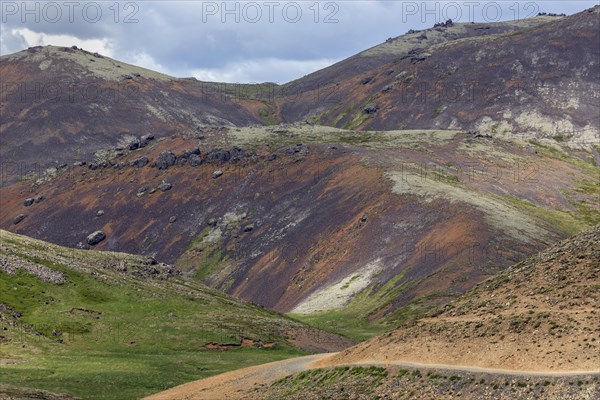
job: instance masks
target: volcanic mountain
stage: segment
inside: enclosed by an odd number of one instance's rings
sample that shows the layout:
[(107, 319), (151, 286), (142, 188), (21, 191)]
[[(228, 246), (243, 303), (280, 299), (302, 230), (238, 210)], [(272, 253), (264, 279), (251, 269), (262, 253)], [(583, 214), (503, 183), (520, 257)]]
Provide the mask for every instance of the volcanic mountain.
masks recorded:
[[(236, 296), (359, 338), (372, 335), (372, 322), (384, 320), (390, 327), (460, 295), (482, 280), (561, 239), (600, 222), (597, 107), (592, 107), (598, 96), (598, 7), (567, 17), (544, 17), (494, 24), (446, 24), (420, 32), (406, 34), (290, 84), (238, 86), (177, 79), (74, 48), (38, 47), (0, 58), (0, 70), (6, 87), (1, 100), (0, 153), (2, 169), (0, 228), (69, 247), (129, 252), (176, 265), (186, 276)], [(501, 95), (477, 96), (452, 102), (431, 101), (419, 91), (424, 83), (447, 89), (473, 78), (500, 90)], [(313, 95), (332, 89), (341, 96), (341, 104)]]

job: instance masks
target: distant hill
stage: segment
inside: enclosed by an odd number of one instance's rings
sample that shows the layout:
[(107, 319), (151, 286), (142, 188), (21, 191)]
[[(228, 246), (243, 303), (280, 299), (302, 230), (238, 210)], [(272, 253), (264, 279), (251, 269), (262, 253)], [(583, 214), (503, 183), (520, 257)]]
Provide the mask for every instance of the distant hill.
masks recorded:
[(600, 5), (567, 17), (541, 16), (530, 19), (497, 23), (457, 24), (450, 23), (389, 39), (384, 43), (284, 86), (292, 95), (277, 101), (275, 109), (280, 113), (282, 120), (289, 122), (305, 118), (325, 125), (364, 130), (415, 129), (467, 129), (489, 134), (506, 131), (512, 133), (561, 138), (566, 141), (598, 143), (600, 136), (600, 119), (597, 111), (600, 91)]

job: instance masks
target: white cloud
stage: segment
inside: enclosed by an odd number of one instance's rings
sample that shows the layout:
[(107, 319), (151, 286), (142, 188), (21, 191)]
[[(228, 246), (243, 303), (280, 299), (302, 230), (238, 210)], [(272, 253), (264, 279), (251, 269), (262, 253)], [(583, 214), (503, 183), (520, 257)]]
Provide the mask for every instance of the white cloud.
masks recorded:
[(10, 34), (21, 36), (24, 40), (27, 47), (52, 45), (69, 47), (73, 45), (86, 49), (87, 51), (100, 53), (109, 57), (113, 57), (112, 47), (109, 39), (104, 38), (100, 39), (81, 39), (71, 35), (63, 34), (47, 34), (33, 31), (27, 28), (12, 29)]
[(290, 60), (274, 58), (268, 58), (264, 59), (256, 59), (238, 62), (228, 63), (223, 68), (195, 69), (191, 70), (191, 76), (203, 81), (213, 81), (234, 83), (265, 82), (271, 82), (284, 83), (289, 81), (295, 79), (333, 64), (336, 60), (328, 59), (304, 60)]

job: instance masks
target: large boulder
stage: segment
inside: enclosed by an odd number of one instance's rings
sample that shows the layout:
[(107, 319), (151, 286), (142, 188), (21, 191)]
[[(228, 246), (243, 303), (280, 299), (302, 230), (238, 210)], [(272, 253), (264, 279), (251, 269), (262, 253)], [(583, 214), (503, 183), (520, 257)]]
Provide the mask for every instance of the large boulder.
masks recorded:
[(159, 156), (156, 161), (156, 165), (159, 170), (166, 169), (174, 165), (177, 159), (176, 155), (173, 153), (169, 151), (164, 151), (159, 154)]
[(159, 186), (158, 188), (162, 191), (165, 192), (171, 190), (173, 186), (172, 185), (172, 184), (166, 182), (162, 182)]
[(92, 233), (88, 235), (86, 239), (87, 243), (91, 246), (94, 246), (103, 241), (106, 237), (105, 233), (103, 231), (99, 230)]
[(148, 157), (144, 156), (141, 157), (136, 159), (130, 162), (130, 166), (134, 166), (139, 168), (143, 167), (149, 163), (149, 161)]
[(13, 221), (13, 224), (17, 225), (18, 224), (23, 220), (25, 219), (26, 215), (24, 214), (20, 214), (16, 216)]
[(140, 140), (139, 147), (144, 147), (148, 145), (150, 141), (154, 140), (155, 136), (150, 134), (148, 135), (143, 135)]
[(380, 107), (375, 103), (370, 103), (365, 106), (364, 111), (367, 114), (372, 114), (376, 113), (379, 109)]
[(193, 154), (193, 155), (190, 156), (188, 160), (190, 166), (195, 167), (200, 166), (202, 163), (202, 158), (198, 155)]
[(230, 160), (231, 158), (231, 154), (229, 151), (223, 150), (219, 148), (218, 148), (211, 150), (206, 156), (206, 161), (210, 163), (213, 163), (222, 164)]
[(240, 147), (234, 146), (230, 151), (231, 157), (230, 162), (236, 162), (244, 158), (249, 156), (249, 155), (244, 149)]

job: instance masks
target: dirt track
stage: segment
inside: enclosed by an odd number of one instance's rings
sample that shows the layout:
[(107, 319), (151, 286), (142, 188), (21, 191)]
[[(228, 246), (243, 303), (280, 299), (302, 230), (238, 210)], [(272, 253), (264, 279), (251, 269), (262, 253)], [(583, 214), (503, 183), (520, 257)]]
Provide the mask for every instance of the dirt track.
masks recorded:
[[(146, 400), (178, 400), (182, 399), (191, 400), (217, 400), (226, 399), (231, 400), (248, 398), (247, 392), (259, 384), (270, 384), (288, 375), (314, 368), (334, 366), (339, 364), (327, 363), (327, 358), (335, 353), (330, 353), (300, 357), (237, 370), (181, 385), (160, 393), (147, 397)], [(551, 372), (533, 371), (521, 371), (483, 368), (458, 365), (434, 364), (426, 364), (398, 361), (390, 361), (390, 365), (408, 368), (435, 369), (527, 377), (534, 376), (563, 377), (581, 375), (600, 375), (600, 371), (555, 371)], [(385, 361), (374, 360), (370, 362), (362, 362), (349, 365), (370, 365), (385, 366)]]
[(230, 400), (246, 398), (245, 393), (253, 388), (255, 384), (269, 384), (286, 376), (309, 369), (313, 368), (312, 363), (331, 355), (333, 353), (327, 353), (294, 358), (260, 365), (232, 371), (215, 376), (181, 385), (148, 397), (147, 400), (187, 399), (208, 400)]

